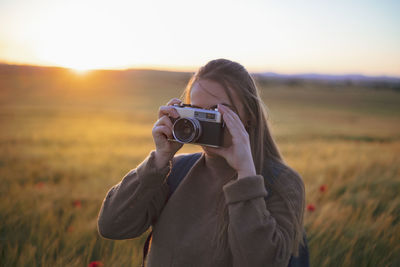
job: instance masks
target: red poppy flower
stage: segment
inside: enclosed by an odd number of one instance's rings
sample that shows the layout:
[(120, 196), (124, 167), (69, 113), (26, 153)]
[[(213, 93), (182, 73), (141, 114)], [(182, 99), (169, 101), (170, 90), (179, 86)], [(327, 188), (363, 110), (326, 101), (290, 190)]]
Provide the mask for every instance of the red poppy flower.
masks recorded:
[(45, 183), (40, 181), (41, 182), (37, 182), (35, 185), (36, 187), (40, 189), (43, 188), (44, 184), (45, 186)]
[(307, 206), (307, 210), (311, 212), (313, 212), (315, 209), (315, 205), (313, 204), (308, 204)]
[(325, 185), (321, 185), (319, 189), (321, 193), (322, 192), (325, 192), (327, 190), (327, 186)]
[(73, 201), (73, 206), (77, 208), (80, 208), (81, 206), (81, 201), (80, 200), (77, 200)]
[(89, 263), (88, 267), (98, 267), (103, 266), (103, 263), (100, 261), (93, 261)]

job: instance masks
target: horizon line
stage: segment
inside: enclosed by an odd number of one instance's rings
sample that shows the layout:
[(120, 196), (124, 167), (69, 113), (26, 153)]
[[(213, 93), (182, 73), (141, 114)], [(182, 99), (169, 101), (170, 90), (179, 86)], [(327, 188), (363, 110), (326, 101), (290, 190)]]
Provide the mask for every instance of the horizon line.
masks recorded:
[[(63, 69), (78, 72), (106, 71), (122, 71), (137, 70), (160, 71), (170, 72), (187, 73), (193, 73), (197, 72), (189, 69), (199, 69), (188, 67), (187, 71), (184, 67), (166, 67), (140, 66), (124, 67), (112, 68), (114, 67), (106, 68), (95, 68), (81, 69), (70, 67), (55, 65), (36, 64), (28, 63), (20, 63), (14, 62), (0, 61), (0, 65), (21, 66), (32, 67), (55, 68)], [(249, 71), (249, 73), (254, 74), (269, 74), (281, 76), (295, 76), (308, 75), (345, 76), (362, 76), (372, 78), (391, 78), (400, 79), (400, 75), (376, 74), (367, 74), (360, 72), (339, 72), (341, 73), (333, 72), (328, 73), (326, 72), (317, 72), (313, 71), (303, 72), (279, 72), (268, 70), (262, 71)]]

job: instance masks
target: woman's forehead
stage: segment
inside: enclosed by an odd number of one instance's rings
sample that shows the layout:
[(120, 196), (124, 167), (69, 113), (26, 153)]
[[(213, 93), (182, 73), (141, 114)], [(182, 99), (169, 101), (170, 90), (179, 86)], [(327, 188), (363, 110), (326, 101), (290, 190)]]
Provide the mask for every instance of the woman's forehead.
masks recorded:
[(190, 98), (192, 103), (195, 102), (201, 102), (197, 104), (201, 104), (203, 102), (224, 102), (228, 104), (233, 105), (232, 104), (229, 97), (225, 91), (225, 89), (218, 83), (213, 81), (207, 80), (199, 80), (194, 83), (190, 91)]
[[(237, 113), (241, 118), (244, 117), (244, 113), (243, 104), (233, 90), (229, 88), (226, 89), (231, 91), (229, 97), (226, 91), (222, 85), (216, 82), (209, 80), (199, 80), (194, 83), (190, 91), (190, 104), (202, 108), (215, 108), (217, 104), (223, 104), (230, 107), (233, 111)], [(232, 98), (231, 100), (230, 95)]]

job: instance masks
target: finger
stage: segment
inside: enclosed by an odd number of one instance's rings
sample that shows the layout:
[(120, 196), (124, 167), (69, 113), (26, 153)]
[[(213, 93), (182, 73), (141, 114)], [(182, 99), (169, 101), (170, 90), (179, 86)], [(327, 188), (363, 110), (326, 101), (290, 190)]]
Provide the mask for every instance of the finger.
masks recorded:
[(224, 113), (226, 114), (223, 114), (223, 120), (228, 130), (232, 136), (233, 137), (234, 137), (238, 134), (238, 130), (235, 126), (233, 122), (233, 120), (228, 113)]
[(222, 109), (223, 113), (227, 113), (231, 115), (235, 120), (240, 120), (241, 123), (243, 124), (239, 116), (237, 113), (228, 107), (224, 105), (218, 105), (223, 108)]
[(166, 137), (170, 139), (173, 137), (172, 132), (170, 128), (164, 125), (159, 125), (161, 126), (155, 126), (153, 129), (153, 134), (156, 136), (164, 135)]
[(158, 117), (160, 118), (165, 115), (170, 116), (176, 118), (180, 117), (179, 116), (179, 113), (176, 111), (174, 107), (170, 106), (161, 106), (159, 109)]
[(167, 115), (164, 115), (160, 118), (159, 118), (155, 124), (155, 126), (158, 126), (165, 125), (169, 127), (171, 129), (173, 128), (173, 124), (171, 120)]
[(244, 144), (249, 143), (249, 135), (247, 131), (245, 130), (243, 125), (240, 120), (239, 122), (238, 122), (231, 117), (230, 114), (225, 113), (224, 118), (225, 123), (232, 137), (232, 143), (237, 144)]
[(223, 115), (223, 119), (230, 132), (232, 136), (239, 135), (237, 134), (243, 135), (247, 132), (244, 127), (244, 126), (241, 121), (238, 117), (234, 118), (230, 113), (224, 113)]
[(183, 102), (181, 100), (177, 98), (174, 98), (170, 100), (167, 104), (167, 106), (176, 104), (180, 104)]
[(238, 127), (243, 131), (247, 133), (247, 131), (239, 115), (234, 111), (228, 107), (223, 106), (225, 107), (223, 107), (225, 113), (230, 115), (233, 119), (234, 121), (238, 123)]

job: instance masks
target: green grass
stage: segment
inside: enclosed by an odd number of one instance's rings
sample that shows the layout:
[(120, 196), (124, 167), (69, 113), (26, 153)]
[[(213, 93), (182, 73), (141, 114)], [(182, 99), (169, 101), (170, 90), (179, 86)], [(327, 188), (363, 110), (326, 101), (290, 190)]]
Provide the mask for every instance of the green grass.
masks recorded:
[[(126, 173), (137, 166), (154, 147), (151, 135), (151, 128), (156, 119), (158, 106), (180, 95), (189, 74), (140, 72), (128, 75), (117, 72), (103, 72), (77, 77), (63, 70), (46, 71), (40, 74), (15, 73), (0, 77), (3, 82), (0, 89), (0, 266), (84, 266), (95, 260), (101, 260), (107, 266), (138, 266), (141, 260), (141, 249), (146, 236), (131, 240), (113, 241), (100, 238), (96, 228), (97, 217), (102, 201), (110, 187), (119, 182)], [(276, 86), (262, 87), (262, 95), (270, 110), (269, 118), (274, 136), (286, 161), (303, 176), (306, 187), (306, 202), (316, 205), (315, 212), (305, 212), (305, 226), (309, 241), (311, 266), (400, 266), (400, 260), (400, 139), (400, 94), (393, 91), (351, 87), (342, 88), (318, 87), (306, 83), (293, 87)], [(182, 152), (199, 151), (197, 146), (184, 146)], [(318, 191), (321, 184), (327, 185), (327, 192)]]

